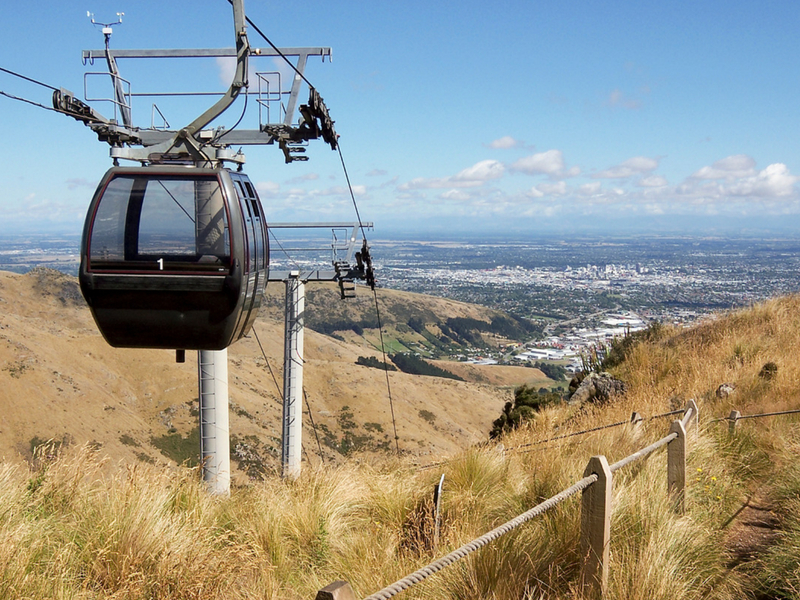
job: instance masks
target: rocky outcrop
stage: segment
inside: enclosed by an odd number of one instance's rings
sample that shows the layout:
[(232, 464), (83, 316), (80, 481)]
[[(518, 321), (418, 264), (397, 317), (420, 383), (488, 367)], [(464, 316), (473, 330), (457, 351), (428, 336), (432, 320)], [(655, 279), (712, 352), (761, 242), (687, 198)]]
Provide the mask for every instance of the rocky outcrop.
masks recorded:
[(602, 404), (607, 402), (615, 396), (622, 395), (627, 391), (626, 384), (622, 381), (613, 377), (610, 373), (606, 372), (596, 373), (592, 372), (585, 376), (575, 389), (569, 400), (569, 404), (579, 406), (587, 402), (598, 404)]
[(716, 397), (720, 399), (726, 398), (732, 395), (736, 388), (735, 384), (731, 383), (723, 383), (717, 388), (716, 393)]

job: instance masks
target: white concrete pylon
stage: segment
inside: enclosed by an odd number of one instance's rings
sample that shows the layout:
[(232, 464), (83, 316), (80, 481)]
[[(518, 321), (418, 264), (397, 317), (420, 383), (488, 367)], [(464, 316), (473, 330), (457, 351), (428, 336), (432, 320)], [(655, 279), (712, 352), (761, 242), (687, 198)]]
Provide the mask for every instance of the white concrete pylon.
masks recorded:
[(230, 494), (230, 481), (231, 477), (230, 464), (229, 411), (227, 360), (227, 348), (219, 351), (198, 351), (198, 370), (200, 449), (203, 479), (207, 483), (210, 493), (225, 495)]
[(302, 405), (304, 349), (303, 345), (304, 333), (304, 284), (297, 271), (291, 271), (286, 282), (285, 338), (284, 357), (284, 394), (282, 440), (282, 477), (295, 478), (299, 476), (301, 471), (302, 431)]

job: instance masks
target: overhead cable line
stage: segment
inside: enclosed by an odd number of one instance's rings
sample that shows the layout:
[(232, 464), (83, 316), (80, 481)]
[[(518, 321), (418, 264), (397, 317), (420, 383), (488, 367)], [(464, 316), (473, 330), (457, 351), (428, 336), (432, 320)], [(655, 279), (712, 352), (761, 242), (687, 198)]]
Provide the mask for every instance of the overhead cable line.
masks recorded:
[[(374, 284), (374, 279), (370, 284), (374, 297), (383, 357), (393, 428), (397, 453), (399, 454), (399, 444), (390, 383), (380, 313), (377, 295)], [(245, 16), (246, 21), (272, 48), (313, 91), (317, 89), (305, 76), (283, 53), (259, 28), (249, 17)], [(331, 145), (338, 150), (340, 159), (350, 195), (353, 203), (359, 225), (366, 248), (367, 240), (365, 228), (361, 219), (359, 211), (337, 135), (336, 137)], [(233, 4), (233, 0), (228, 0), (229, 4)]]
[[(58, 91), (58, 88), (21, 74), (6, 68), (0, 67), (0, 71), (53, 91)], [(59, 112), (51, 106), (47, 106), (37, 102), (21, 97), (13, 95), (3, 91), (0, 91), (0, 95), (4, 96), (10, 99), (30, 104), (43, 109), (55, 112)]]
[(285, 249), (272, 230), (268, 225), (268, 229), (273, 241), (275, 242), (286, 257), (289, 262), (298, 270), (300, 270), (300, 266), (289, 254)]
[[(284, 400), (283, 394), (281, 389), (262, 344), (258, 336), (255, 325), (252, 330), (273, 381), (276, 387), (281, 404), (283, 404)], [(303, 394), (311, 423), (318, 447), (321, 461), (324, 465), (325, 459), (322, 450), (318, 433), (313, 417), (307, 395), (305, 389), (303, 389)], [(308, 457), (308, 452), (303, 445), (303, 451), (306, 452), (306, 456)]]
[(242, 112), (239, 118), (235, 124), (230, 128), (222, 132), (214, 138), (213, 143), (218, 143), (220, 139), (238, 127), (242, 121), (245, 115), (247, 109), (248, 99), (248, 95), (245, 91), (244, 98), (244, 103)]
[(258, 336), (255, 325), (252, 330), (255, 338), (258, 344), (263, 356), (270, 374), (275, 384), (278, 394), (281, 403), (283, 403), (283, 394), (276, 377), (273, 371), (268, 358)]
[(307, 394), (305, 388), (303, 388), (303, 395), (306, 405), (309, 417), (316, 440), (320, 457), (323, 464), (325, 463), (324, 455), (323, 455), (320, 441), (316, 426), (313, 419), (313, 416)]
[[(283, 53), (258, 27), (249, 17), (245, 16), (246, 21), (278, 54), (295, 72), (310, 88), (315, 89), (311, 83)], [(233, 4), (233, 0), (227, 0), (232, 6)]]
[(53, 108), (41, 104), (36, 102), (1, 91), (0, 90), (0, 95), (4, 96), (8, 98), (30, 104), (37, 107), (47, 110), (55, 112), (60, 112)]
[[(380, 339), (380, 343), (383, 360), (386, 382), (396, 448), (397, 455), (400, 453), (396, 422), (388, 368), (387, 357), (385, 347), (382, 323), (377, 294), (373, 279), (370, 287), (372, 288)], [(338, 143), (337, 148), (348, 188), (364, 241), (365, 247), (368, 247), (365, 228), (361, 219), (359, 210), (344, 159), (340, 143)]]
[(362, 232), (362, 235), (366, 241), (366, 233), (361, 219), (359, 210), (350, 180), (341, 148), (341, 144), (337, 144), (337, 148), (343, 170), (348, 188), (351, 197), (358, 222)]
[(22, 79), (35, 84), (49, 89), (54, 91), (58, 91), (58, 88), (23, 75), (2, 67), (0, 67), (0, 71), (4, 72), (11, 75)]
[(386, 352), (385, 347), (382, 325), (377, 296), (377, 291), (373, 288), (373, 294), (377, 317), (383, 362), (389, 402), (396, 448), (396, 453), (400, 454), (399, 443), (399, 438), (397, 434), (396, 420), (393, 403)]

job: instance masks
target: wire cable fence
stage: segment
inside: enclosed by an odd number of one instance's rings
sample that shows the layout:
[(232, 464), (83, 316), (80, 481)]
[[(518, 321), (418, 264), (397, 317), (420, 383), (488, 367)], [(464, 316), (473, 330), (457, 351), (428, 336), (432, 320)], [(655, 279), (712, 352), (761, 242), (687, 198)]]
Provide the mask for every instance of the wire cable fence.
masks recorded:
[(742, 415), (737, 411), (733, 410), (728, 417), (715, 418), (707, 422), (710, 424), (726, 421), (733, 422), (740, 420), (753, 419), (765, 417), (778, 416), (793, 414), (800, 414), (800, 409), (792, 410), (764, 413), (760, 413), (749, 415)]
[(558, 504), (590, 486), (599, 478), (594, 474), (585, 477), (560, 493), (548, 499), (526, 512), (496, 528), (480, 537), (473, 540), (447, 555), (414, 572), (406, 577), (367, 597), (363, 600), (387, 600), (408, 588), (420, 582), (429, 576), (452, 564), (514, 529), (554, 507)]
[[(582, 569), (582, 586), (593, 593), (604, 593), (608, 577), (608, 555), (611, 515), (611, 481), (613, 473), (648, 456), (664, 446), (668, 446), (668, 487), (670, 495), (676, 498), (675, 506), (676, 512), (683, 512), (683, 498), (686, 476), (686, 426), (698, 425), (698, 410), (696, 404), (692, 399), (683, 411), (674, 411), (670, 414), (683, 414), (683, 419), (673, 421), (669, 435), (609, 466), (604, 456), (592, 457), (584, 473), (584, 477), (569, 487), (518, 516), (375, 593), (368, 596), (363, 600), (387, 600), (536, 517), (578, 493), (583, 492), (581, 515), (581, 554), (584, 558)], [(347, 582), (337, 582), (324, 590), (337, 586), (337, 594), (320, 591), (319, 597), (342, 599), (355, 598)]]
[(649, 417), (646, 419), (640, 416), (638, 413), (634, 412), (629, 420), (621, 421), (614, 423), (600, 426), (589, 429), (553, 437), (548, 439), (529, 443), (507, 448), (506, 451), (510, 451), (533, 446), (545, 444), (550, 442), (591, 433), (598, 431), (617, 427), (629, 424), (641, 422), (647, 420), (651, 420), (684, 413), (683, 409), (673, 411)]
[[(509, 452), (518, 451), (522, 453), (531, 451), (526, 449), (546, 444), (551, 442), (592, 433), (603, 430), (630, 424), (636, 424), (645, 421), (658, 419), (685, 413), (684, 408), (664, 413), (645, 418), (635, 411), (629, 420), (621, 421), (584, 430), (552, 437), (547, 439), (505, 448), (503, 448), (503, 452)], [(425, 470), (446, 464), (448, 461), (440, 461), (420, 466), (419, 465), (418, 470)]]

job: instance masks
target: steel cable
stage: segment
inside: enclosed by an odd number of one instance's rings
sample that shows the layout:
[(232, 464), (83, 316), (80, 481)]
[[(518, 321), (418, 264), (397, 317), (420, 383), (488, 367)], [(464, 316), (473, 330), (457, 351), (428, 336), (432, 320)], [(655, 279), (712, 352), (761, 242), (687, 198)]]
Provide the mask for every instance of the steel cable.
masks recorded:
[(640, 459), (645, 457), (674, 439), (678, 437), (678, 433), (672, 433), (643, 449), (609, 466), (612, 473)]
[[(750, 419), (763, 417), (784, 415), (800, 413), (800, 410), (790, 410), (788, 411), (784, 411), (769, 413), (765, 413), (750, 415), (742, 415), (738, 416), (735, 420)], [(729, 417), (727, 417), (722, 420), (734, 420)]]
[[(503, 449), (503, 452), (509, 452), (544, 444), (554, 441), (573, 437), (620, 426), (634, 422), (627, 420), (580, 431), (571, 433), (521, 445)], [(643, 420), (650, 420), (685, 413), (684, 409), (677, 410), (668, 412), (641, 419), (637, 423)], [(421, 470), (423, 470), (446, 464), (446, 460), (417, 467)], [(529, 450), (524, 451), (529, 453)]]
[(403, 591), (487, 544), (546, 511), (588, 487), (598, 480), (598, 476), (594, 474), (582, 479), (569, 488), (541, 503), (519, 516), (462, 546), (458, 549), (364, 599), (365, 600), (386, 600)]
[[(363, 600), (386, 600), (416, 584), (433, 574), (446, 567), (553, 507), (564, 500), (587, 488), (598, 480), (598, 475), (592, 474), (582, 479), (572, 486), (536, 506), (528, 511), (468, 543), (447, 555), (420, 569), (400, 580), (369, 596)], [(652, 444), (610, 465), (609, 469), (613, 473), (634, 462), (649, 455), (678, 437), (678, 433), (671, 433)], [(691, 408), (685, 412), (684, 420), (688, 422), (695, 411)]]
[(37, 107), (47, 110), (55, 112), (60, 112), (51, 107), (46, 106), (36, 102), (4, 92), (5, 91), (0, 91), (0, 95), (4, 96), (11, 99), (30, 104)]
[(22, 79), (40, 86), (44, 87), (53, 91), (57, 91), (58, 88), (23, 75), (2, 67), (0, 67), (0, 71), (4, 72), (11, 75)]

